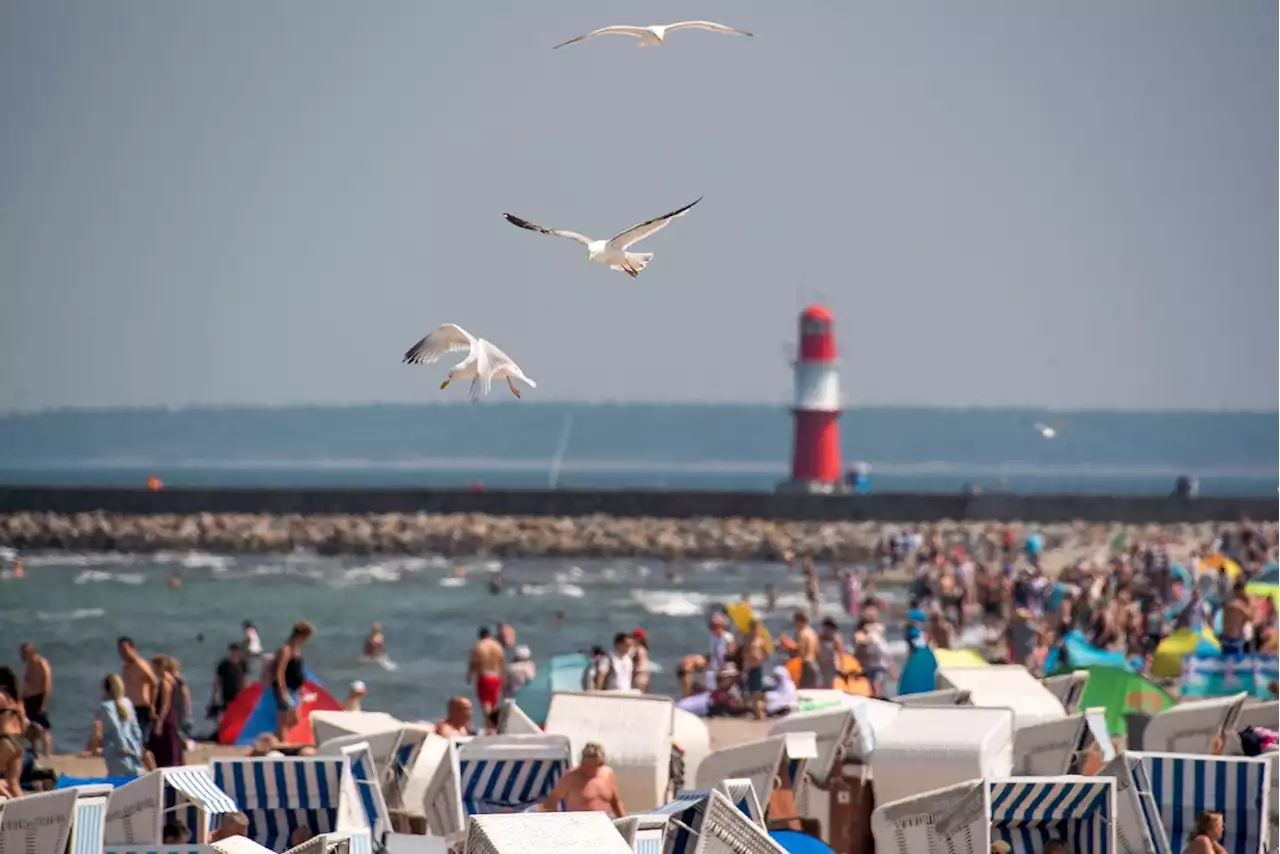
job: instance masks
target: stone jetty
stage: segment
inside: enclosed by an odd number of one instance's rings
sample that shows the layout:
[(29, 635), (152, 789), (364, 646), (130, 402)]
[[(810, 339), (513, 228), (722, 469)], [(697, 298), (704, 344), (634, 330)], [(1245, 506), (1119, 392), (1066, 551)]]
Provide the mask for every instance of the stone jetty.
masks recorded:
[[(264, 553), (303, 550), (324, 554), (492, 555), (496, 556), (631, 557), (749, 560), (772, 561), (791, 555), (842, 561), (870, 561), (886, 533), (909, 526), (872, 522), (825, 522), (730, 518), (506, 517), (475, 515), (388, 514), (378, 515), (262, 515), (246, 514), (128, 515), (101, 513), (62, 514), (25, 512), (0, 516), (0, 546), (24, 550), (70, 550), (92, 552), (146, 552), (196, 550), (215, 553)], [(1124, 526), (1078, 522), (1034, 526), (1045, 539), (1046, 551), (1072, 561), (1106, 547)], [(928, 525), (950, 544), (974, 546), (976, 540), (993, 548), (1005, 526), (1002, 522), (942, 522)], [(1216, 526), (1190, 523), (1128, 530), (1193, 547), (1212, 539)], [(1019, 538), (1034, 527), (1011, 525)]]

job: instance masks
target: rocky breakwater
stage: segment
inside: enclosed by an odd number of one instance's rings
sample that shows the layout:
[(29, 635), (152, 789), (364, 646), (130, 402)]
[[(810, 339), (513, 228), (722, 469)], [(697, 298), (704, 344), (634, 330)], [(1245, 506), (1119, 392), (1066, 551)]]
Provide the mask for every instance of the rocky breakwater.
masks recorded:
[[(0, 545), (21, 550), (51, 550), (144, 552), (196, 550), (219, 553), (261, 553), (305, 550), (325, 554), (407, 554), (616, 557), (664, 557), (772, 561), (793, 555), (825, 560), (869, 562), (888, 531), (912, 527), (871, 522), (818, 522), (731, 518), (668, 519), (603, 517), (497, 517), (477, 514), (457, 515), (395, 514), (371, 515), (254, 515), (250, 514), (124, 515), (97, 512), (80, 514), (20, 513), (0, 517)], [(1062, 560), (1076, 560), (1108, 544), (1119, 528), (1108, 524), (1066, 523), (1034, 526), (1044, 538), (1047, 551)], [(995, 523), (946, 521), (928, 526), (950, 544), (973, 546), (978, 539), (993, 545), (1005, 526)], [(1156, 529), (1165, 540), (1192, 542), (1211, 534), (1207, 526), (1177, 525)], [(1014, 525), (1018, 537), (1032, 528)]]

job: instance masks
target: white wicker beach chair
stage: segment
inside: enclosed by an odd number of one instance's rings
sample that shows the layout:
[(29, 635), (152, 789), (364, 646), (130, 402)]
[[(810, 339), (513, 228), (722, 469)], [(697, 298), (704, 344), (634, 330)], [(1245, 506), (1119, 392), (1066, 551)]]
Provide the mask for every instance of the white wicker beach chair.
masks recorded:
[[(272, 850), (244, 836), (233, 836), (210, 844), (206, 847), (202, 847), (196, 850), (195, 854), (208, 854), (209, 850), (217, 854), (273, 854)], [(162, 849), (165, 854), (169, 854), (168, 849)], [(131, 850), (128, 854), (132, 854)]]
[(497, 730), (499, 734), (510, 735), (539, 735), (543, 732), (542, 728), (520, 709), (514, 700), (506, 700), (501, 705)]
[(522, 813), (478, 815), (471, 820), (466, 837), (465, 854), (588, 854), (632, 854), (632, 850), (606, 813)]
[(757, 797), (766, 809), (780, 773), (788, 759), (788, 745), (799, 752), (796, 762), (806, 762), (816, 754), (812, 734), (792, 733), (769, 737), (763, 740), (743, 743), (712, 752), (702, 763), (695, 781), (696, 788), (706, 790), (729, 779), (740, 778), (750, 780)]
[(876, 803), (887, 803), (942, 787), (981, 777), (1000, 778), (1011, 776), (1013, 761), (1013, 710), (955, 706), (951, 707), (904, 707), (889, 725), (877, 733), (875, 747), (870, 760)]
[(128, 843), (160, 843), (164, 824), (173, 820), (182, 821), (191, 832), (190, 844), (204, 842), (219, 816), (235, 812), (239, 809), (235, 801), (216, 785), (209, 766), (200, 765), (157, 769), (111, 791), (108, 800), (104, 825), (104, 839), (107, 844)]
[(1234, 722), (1226, 733), (1226, 744), (1223, 752), (1229, 755), (1243, 755), (1238, 732), (1249, 727), (1261, 727), (1275, 730), (1280, 724), (1280, 701), (1258, 701), (1247, 698)]
[(901, 695), (895, 698), (895, 702), (904, 706), (938, 706), (971, 705), (969, 692), (952, 688), (945, 688), (932, 691)]
[(51, 792), (30, 794), (3, 802), (0, 806), (0, 852), (61, 852), (66, 850), (75, 817), (75, 810), (78, 794), (74, 787)]
[(969, 691), (971, 705), (978, 707), (1012, 709), (1015, 714), (1014, 728), (1061, 719), (1067, 714), (1060, 700), (1022, 665), (999, 665), (982, 668), (939, 668), (936, 676), (938, 688), (951, 688)]
[(1089, 671), (1085, 670), (1079, 670), (1068, 673), (1044, 678), (1041, 683), (1058, 699), (1068, 714), (1075, 713), (1082, 698), (1088, 681)]
[(1215, 745), (1226, 746), (1228, 733), (1234, 729), (1247, 697), (1243, 692), (1235, 696), (1188, 701), (1170, 707), (1153, 716), (1144, 727), (1141, 743), (1142, 750), (1148, 752), (1207, 754), (1214, 752)]
[(1072, 714), (1063, 719), (1024, 726), (1016, 730), (1014, 736), (1014, 775), (1047, 776), (1082, 773), (1085, 754), (1096, 749), (1104, 763), (1116, 756), (1105, 718), (1105, 708), (1096, 708), (1083, 713)]
[(389, 809), (401, 809), (405, 807), (404, 795), (412, 769), (417, 760), (425, 740), (432, 733), (429, 728), (417, 725), (406, 724), (390, 729), (365, 735), (355, 734), (330, 738), (317, 746), (317, 753), (323, 755), (337, 755), (343, 748), (364, 742), (368, 744), (376, 767), (384, 798)]
[[(780, 854), (785, 851), (771, 838), (760, 824), (753, 822), (720, 786), (707, 791), (684, 792), (670, 803), (646, 814), (635, 816), (634, 830), (630, 834), (632, 849), (638, 854)], [(623, 825), (619, 830), (626, 836), (628, 825)]]
[(331, 739), (354, 735), (372, 735), (398, 729), (405, 725), (401, 720), (385, 712), (365, 711), (356, 712), (340, 711), (314, 711), (309, 717), (315, 744), (319, 745)]

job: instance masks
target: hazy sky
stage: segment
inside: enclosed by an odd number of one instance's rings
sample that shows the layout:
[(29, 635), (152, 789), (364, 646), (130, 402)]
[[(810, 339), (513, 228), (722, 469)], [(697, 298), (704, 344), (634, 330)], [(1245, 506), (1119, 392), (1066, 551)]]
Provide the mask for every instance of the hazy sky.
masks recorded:
[[(778, 2), (774, 0), (471, 2), (305, 0), (184, 2), (22, 0), (5, 4), (0, 31), (0, 407), (465, 399), (465, 388), (437, 389), (448, 366), (404, 367), (401, 354), (432, 325), (451, 320), (498, 343), (540, 384), (525, 399), (779, 401), (792, 395), (783, 342), (794, 341), (797, 310), (819, 298), (835, 310), (847, 399), (856, 404), (1275, 408), (1277, 404), (1277, 3), (1248, 0)], [(639, 247), (657, 256), (638, 280), (589, 264), (582, 246), (510, 227), (502, 212), (603, 238), (701, 196), (703, 204)], [(605, 24), (665, 22), (704, 16), (756, 32), (754, 40), (683, 31), (655, 50), (612, 36), (553, 51), (554, 44)]]

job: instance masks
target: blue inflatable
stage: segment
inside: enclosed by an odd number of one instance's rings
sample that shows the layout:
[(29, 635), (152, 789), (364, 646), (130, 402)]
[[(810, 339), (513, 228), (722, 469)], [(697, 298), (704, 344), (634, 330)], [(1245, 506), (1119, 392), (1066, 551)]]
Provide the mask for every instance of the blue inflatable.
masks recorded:
[(1078, 669), (1095, 666), (1113, 667), (1136, 673), (1141, 671), (1143, 662), (1139, 659), (1130, 660), (1120, 653), (1105, 651), (1089, 643), (1079, 630), (1073, 630), (1064, 637), (1061, 649), (1065, 651), (1065, 662), (1058, 646), (1051, 649), (1045, 661), (1044, 670), (1046, 674), (1065, 669)]

